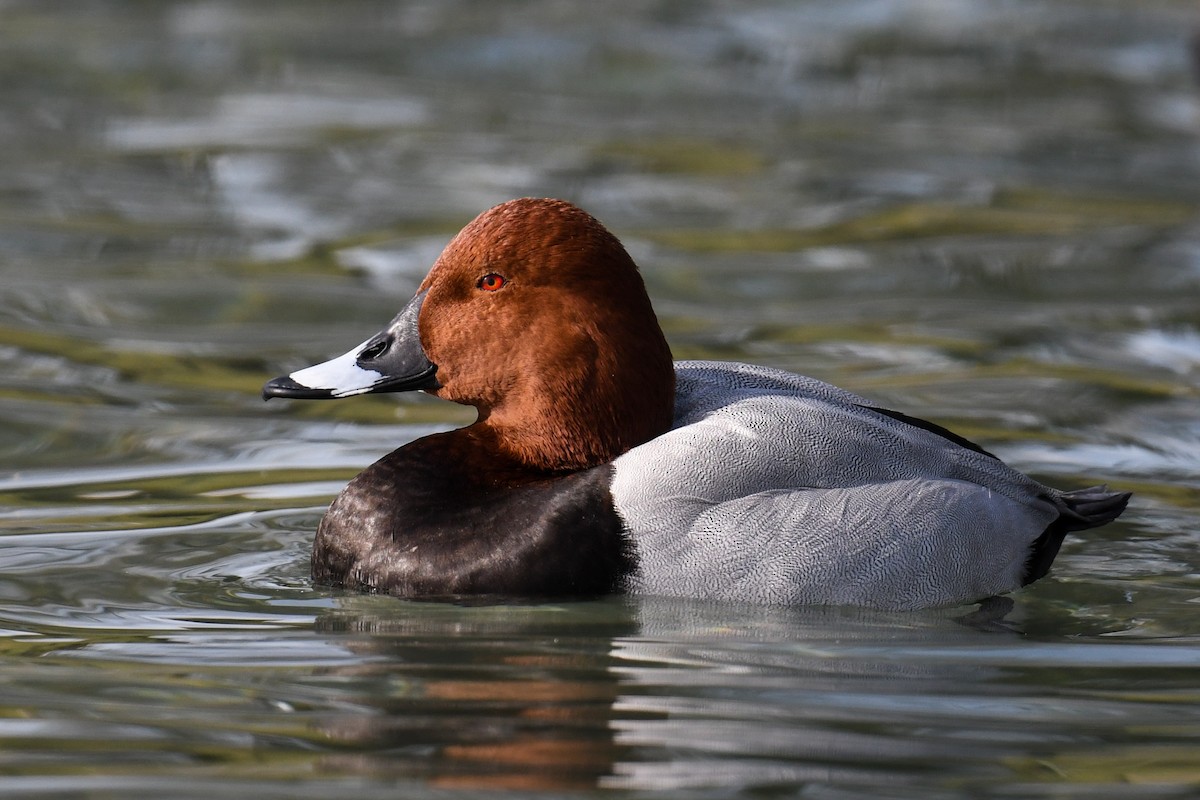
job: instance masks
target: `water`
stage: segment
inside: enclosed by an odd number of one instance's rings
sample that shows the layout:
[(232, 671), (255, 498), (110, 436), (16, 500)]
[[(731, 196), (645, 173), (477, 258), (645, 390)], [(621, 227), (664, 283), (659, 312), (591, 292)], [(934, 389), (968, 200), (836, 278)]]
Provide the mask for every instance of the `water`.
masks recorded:
[[(68, 5), (8, 0), (0, 14), (0, 796), (44, 798), (492, 797), (499, 786), (519, 797), (1191, 797), (1200, 795), (1200, 493), (1200, 76), (1189, 47), (1200, 20), (1192, 2), (1013, 0), (582, 4), (98, 2)], [(341, 352), (393, 316), (449, 236), (484, 207), (521, 194), (567, 197), (592, 211), (621, 236), (640, 263), (676, 356), (742, 359), (808, 373), (952, 427), (1044, 480), (1068, 489), (1103, 481), (1138, 494), (1119, 523), (1068, 540), (1052, 574), (1002, 607), (888, 615), (851, 610), (741, 607), (637, 598), (521, 605), (419, 603), (330, 592), (307, 581), (307, 549), (324, 505), (358, 469), (395, 445), (471, 418), (428, 397), (262, 405), (263, 380)]]

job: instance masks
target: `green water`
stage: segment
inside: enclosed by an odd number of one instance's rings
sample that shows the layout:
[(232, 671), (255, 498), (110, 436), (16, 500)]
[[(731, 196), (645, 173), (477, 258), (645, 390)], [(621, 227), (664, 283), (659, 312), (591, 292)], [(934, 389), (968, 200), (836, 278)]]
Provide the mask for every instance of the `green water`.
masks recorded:
[[(28, 798), (329, 798), (549, 796), (710, 798), (1195, 797), (1200, 793), (1200, 72), (1189, 48), (1200, 21), (1193, 2), (1018, 0), (566, 4), (554, 2), (9, 2), (0, 5), (0, 796)], [(583, 205), (619, 234), (639, 262), (676, 356), (746, 360), (811, 374), (955, 429), (1043, 480), (1068, 489), (1104, 481), (1137, 495), (1119, 523), (1068, 540), (1050, 578), (1016, 594), (1009, 613), (962, 621), (969, 609), (895, 615), (846, 610), (742, 607), (632, 598), (545, 605), (427, 604), (330, 592), (307, 581), (308, 546), (325, 504), (358, 469), (403, 441), (469, 421), (471, 414), (423, 396), (262, 405), (263, 380), (345, 351), (398, 311), (448, 238), (484, 207), (520, 195), (560, 196)]]

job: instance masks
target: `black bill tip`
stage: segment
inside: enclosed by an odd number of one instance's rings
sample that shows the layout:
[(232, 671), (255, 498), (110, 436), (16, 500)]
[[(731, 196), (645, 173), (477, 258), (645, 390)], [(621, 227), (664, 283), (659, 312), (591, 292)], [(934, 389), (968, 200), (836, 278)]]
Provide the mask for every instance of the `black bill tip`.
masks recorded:
[(265, 384), (262, 390), (262, 396), (265, 401), (275, 397), (294, 399), (329, 399), (335, 397), (331, 389), (318, 389), (304, 386), (296, 382), (289, 376), (283, 376), (274, 379)]

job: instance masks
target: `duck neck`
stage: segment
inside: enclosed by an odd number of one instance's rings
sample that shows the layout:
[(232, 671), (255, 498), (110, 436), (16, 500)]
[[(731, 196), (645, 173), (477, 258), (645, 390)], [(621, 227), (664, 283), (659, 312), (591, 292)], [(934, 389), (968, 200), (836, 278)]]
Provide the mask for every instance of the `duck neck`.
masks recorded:
[(478, 446), (508, 462), (538, 473), (569, 473), (589, 468), (610, 461), (625, 450), (608, 436), (584, 426), (553, 411), (542, 414), (523, 414), (515, 419), (499, 410), (489, 413), (467, 429)]
[(492, 452), (503, 452), (513, 461), (536, 471), (556, 473), (574, 472), (610, 462), (618, 456), (666, 431), (672, 422), (674, 383), (672, 370), (669, 383), (659, 391), (641, 391), (622, 397), (607, 396), (596, 384), (574, 386), (570, 391), (537, 391), (524, 401), (480, 410), (480, 418), (467, 430), (475, 430), (478, 439), (493, 448)]

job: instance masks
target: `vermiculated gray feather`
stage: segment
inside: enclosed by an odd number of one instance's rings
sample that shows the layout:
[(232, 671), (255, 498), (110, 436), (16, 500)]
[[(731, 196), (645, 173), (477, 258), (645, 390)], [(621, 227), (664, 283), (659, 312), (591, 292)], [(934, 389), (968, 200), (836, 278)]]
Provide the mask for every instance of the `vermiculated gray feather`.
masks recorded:
[(1014, 589), (1025, 582), (1036, 543), (1046, 533), (1052, 540), (1051, 561), (1064, 532), (1104, 524), (1121, 511), (1128, 496), (1096, 489), (1067, 494), (1041, 484), (986, 453), (967, 448), (937, 433), (871, 409), (867, 400), (814, 379), (756, 366), (724, 362), (678, 362), (674, 429), (616, 459), (612, 491), (616, 507), (630, 530), (640, 565), (629, 589), (644, 593), (777, 603), (850, 604), (899, 609), (958, 604)]

